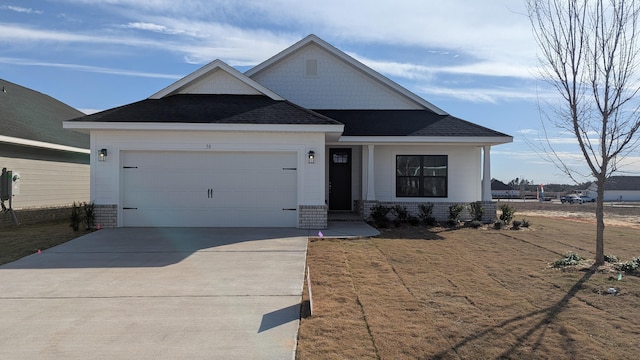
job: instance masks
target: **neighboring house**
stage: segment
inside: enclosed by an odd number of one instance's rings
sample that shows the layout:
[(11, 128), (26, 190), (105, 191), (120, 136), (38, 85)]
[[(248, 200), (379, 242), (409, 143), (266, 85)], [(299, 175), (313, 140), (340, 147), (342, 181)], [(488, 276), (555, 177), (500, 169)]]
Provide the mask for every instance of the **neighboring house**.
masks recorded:
[(13, 205), (14, 209), (29, 209), (67, 206), (76, 201), (89, 201), (89, 149), (90, 141), (88, 135), (62, 129), (62, 121), (84, 115), (83, 113), (51, 97), (4, 80), (0, 80), (0, 168), (6, 168), (19, 176), (20, 180), (14, 184)]
[[(640, 176), (612, 176), (606, 181), (604, 192), (604, 201), (640, 201)], [(595, 198), (597, 197), (597, 186), (594, 181), (586, 191), (582, 191), (583, 195), (589, 196)]]
[(221, 61), (216, 60), (142, 101), (65, 122), (64, 128), (90, 133), (92, 142), (91, 199), (95, 202), (98, 220), (104, 226), (276, 226), (315, 229), (327, 227), (328, 211), (357, 211), (366, 217), (375, 204), (402, 204), (415, 213), (419, 203), (434, 203), (434, 215), (446, 218), (450, 204), (484, 201), (489, 222), (495, 217), (495, 205), (491, 199), (490, 180), (490, 146), (511, 142), (511, 136), (456, 118), (369, 68), (314, 35), (309, 36), (243, 74)]
[(520, 194), (519, 190), (515, 189), (508, 185), (496, 179), (491, 179), (491, 189), (492, 197), (496, 199), (503, 199), (518, 198)]

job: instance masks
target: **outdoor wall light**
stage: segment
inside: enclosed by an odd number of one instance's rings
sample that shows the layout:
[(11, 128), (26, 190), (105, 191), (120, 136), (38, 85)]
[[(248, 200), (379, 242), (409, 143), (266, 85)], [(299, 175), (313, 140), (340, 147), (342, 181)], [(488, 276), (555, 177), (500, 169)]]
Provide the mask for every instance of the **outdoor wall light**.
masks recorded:
[(315, 152), (312, 150), (308, 152), (308, 163), (310, 164), (314, 164), (315, 162)]
[(102, 148), (104, 149), (100, 149), (98, 153), (98, 160), (103, 162), (106, 161), (108, 153), (106, 148)]

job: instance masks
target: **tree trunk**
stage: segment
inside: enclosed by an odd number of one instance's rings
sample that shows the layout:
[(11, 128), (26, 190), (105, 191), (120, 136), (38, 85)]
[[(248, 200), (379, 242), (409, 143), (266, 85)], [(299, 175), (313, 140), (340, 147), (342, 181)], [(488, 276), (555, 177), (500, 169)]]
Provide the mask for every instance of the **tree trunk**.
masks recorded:
[(606, 180), (605, 176), (599, 176), (596, 180), (597, 188), (596, 211), (596, 222), (597, 226), (596, 231), (596, 251), (595, 264), (599, 266), (604, 264), (604, 231), (605, 227), (604, 220), (604, 188)]

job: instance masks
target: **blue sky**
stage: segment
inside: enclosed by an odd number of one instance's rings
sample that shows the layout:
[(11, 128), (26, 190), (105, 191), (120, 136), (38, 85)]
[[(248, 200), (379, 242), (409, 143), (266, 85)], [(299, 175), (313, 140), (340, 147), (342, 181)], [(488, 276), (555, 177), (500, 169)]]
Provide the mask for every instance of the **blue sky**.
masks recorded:
[[(453, 115), (513, 136), (513, 143), (492, 148), (492, 177), (505, 181), (518, 177), (541, 183), (570, 183), (570, 179), (542, 157), (533, 144), (544, 138), (537, 106), (539, 99), (554, 99), (555, 95), (537, 76), (536, 48), (523, 2), (511, 0), (383, 1), (339, 0), (308, 1), (284, 0), (22, 0), (0, 1), (0, 78), (44, 93), (88, 113), (142, 100), (207, 63), (218, 58), (242, 71), (267, 59), (311, 33), (316, 35)], [(548, 128), (550, 141), (561, 158), (585, 172), (575, 139), (565, 132)], [(631, 174), (640, 175), (640, 157), (628, 158), (625, 170)]]

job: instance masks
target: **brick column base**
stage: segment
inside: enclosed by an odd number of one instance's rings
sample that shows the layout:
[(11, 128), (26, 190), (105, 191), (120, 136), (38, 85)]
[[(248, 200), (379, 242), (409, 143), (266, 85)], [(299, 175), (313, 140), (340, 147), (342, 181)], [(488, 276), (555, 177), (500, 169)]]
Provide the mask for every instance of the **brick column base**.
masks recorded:
[(298, 215), (299, 213), (298, 226), (299, 229), (327, 229), (327, 205), (300, 205)]
[(101, 228), (113, 228), (117, 227), (117, 205), (112, 205), (94, 204), (95, 222), (96, 226), (100, 225)]

